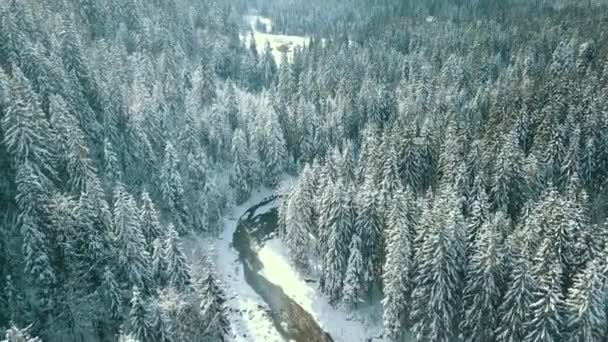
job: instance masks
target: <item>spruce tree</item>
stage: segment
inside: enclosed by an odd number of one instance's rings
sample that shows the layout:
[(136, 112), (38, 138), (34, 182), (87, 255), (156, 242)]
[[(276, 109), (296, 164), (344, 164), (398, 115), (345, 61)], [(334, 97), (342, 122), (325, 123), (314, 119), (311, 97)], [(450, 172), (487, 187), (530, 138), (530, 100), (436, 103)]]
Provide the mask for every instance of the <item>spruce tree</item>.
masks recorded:
[(163, 243), (164, 244), (163, 251), (163, 259), (166, 267), (165, 272), (168, 285), (176, 288), (181, 291), (190, 283), (190, 271), (188, 263), (182, 250), (177, 231), (175, 229), (172, 224), (169, 224)]
[(409, 307), (412, 284), (411, 276), (413, 275), (413, 237), (416, 227), (417, 214), (411, 190), (405, 190), (397, 189), (391, 202), (387, 226), (387, 234), (386, 259), (383, 276), (384, 296), (382, 302), (384, 309), (384, 326), (388, 336), (393, 339), (398, 339), (407, 326), (407, 308)]
[(494, 220), (484, 223), (472, 251), (467, 273), (463, 297), (464, 316), (460, 327), (466, 341), (492, 341), (496, 339), (496, 331), (499, 319), (498, 308), (501, 298), (501, 290), (504, 273), (504, 267), (501, 252), (501, 234), (495, 218)]
[(342, 296), (342, 300), (348, 307), (356, 307), (359, 303), (363, 302), (362, 288), (363, 262), (361, 251), (361, 239), (355, 234), (352, 238), (349, 248), (349, 256), (347, 264), (346, 271), (343, 283)]
[(124, 188), (122, 184), (118, 182), (114, 194), (114, 200), (113, 221), (114, 225), (113, 238), (114, 246), (117, 252), (118, 264), (121, 270), (122, 279), (131, 287), (136, 286), (141, 289), (145, 290), (149, 279), (149, 271), (148, 267), (149, 259), (145, 238), (141, 230), (141, 224), (134, 199)]
[(132, 297), (130, 301), (131, 307), (129, 314), (129, 321), (128, 319), (129, 326), (128, 330), (132, 336), (136, 339), (140, 341), (147, 341), (151, 337), (150, 332), (150, 328), (148, 324), (147, 317), (146, 304), (138, 287), (134, 285), (132, 293)]
[(579, 342), (586, 341), (595, 342), (604, 340), (608, 326), (608, 319), (605, 307), (606, 290), (605, 283), (605, 275), (599, 270), (598, 261), (591, 261), (574, 277), (574, 283), (569, 293), (566, 301), (567, 307), (567, 340)]

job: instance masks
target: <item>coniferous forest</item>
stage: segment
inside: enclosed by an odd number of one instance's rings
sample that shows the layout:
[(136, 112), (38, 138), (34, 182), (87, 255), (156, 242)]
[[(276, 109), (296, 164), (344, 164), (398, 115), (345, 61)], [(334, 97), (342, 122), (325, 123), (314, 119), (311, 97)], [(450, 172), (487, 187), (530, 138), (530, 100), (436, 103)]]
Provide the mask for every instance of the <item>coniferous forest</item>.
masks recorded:
[[(608, 333), (608, 3), (603, 0), (307, 0), (0, 0), (0, 327), (6, 342), (64, 341), (179, 342), (236, 340), (227, 306), (227, 290), (213, 257), (189, 258), (186, 243), (198, 235), (211, 245), (220, 237), (229, 210), (246, 203), (257, 188), (276, 189), (279, 236), (288, 251), (291, 263), (303, 274), (320, 274), (316, 287), (332, 306), (348, 312), (375, 303), (381, 305), (384, 341), (607, 342)], [(275, 58), (276, 47), (256, 41), (245, 17), (253, 12), (270, 20), (277, 34), (306, 37), (305, 44)]]

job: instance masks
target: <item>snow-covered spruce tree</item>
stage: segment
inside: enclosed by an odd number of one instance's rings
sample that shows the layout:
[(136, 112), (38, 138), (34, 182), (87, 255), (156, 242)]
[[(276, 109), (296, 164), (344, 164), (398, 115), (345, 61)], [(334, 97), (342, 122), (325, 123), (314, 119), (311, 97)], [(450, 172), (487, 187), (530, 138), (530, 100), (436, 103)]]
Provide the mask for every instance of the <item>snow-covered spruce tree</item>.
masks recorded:
[(574, 283), (568, 294), (567, 303), (567, 341), (583, 342), (581, 341), (596, 342), (603, 341), (608, 327), (608, 319), (605, 307), (605, 300), (607, 292), (605, 285), (606, 277), (600, 270), (599, 262), (593, 260), (578, 272), (574, 279)]
[(150, 273), (153, 283), (157, 288), (161, 288), (165, 286), (167, 282), (167, 263), (164, 257), (164, 244), (161, 238), (156, 238), (151, 244), (151, 250)]
[(279, 180), (281, 174), (287, 167), (288, 159), (284, 134), (279, 121), (277, 113), (276, 114), (273, 110), (268, 116), (268, 122), (266, 123), (267, 139), (265, 158), (265, 174), (264, 178), (268, 186), (276, 186)]
[(146, 244), (148, 252), (151, 253), (153, 249), (152, 242), (163, 234), (160, 222), (159, 217), (154, 204), (148, 192), (144, 190), (142, 193), (141, 198), (140, 219), (142, 232), (146, 240)]
[(417, 224), (417, 213), (414, 198), (411, 190), (397, 189), (393, 194), (393, 198), (390, 204), (390, 210), (387, 221), (387, 234), (386, 259), (383, 276), (384, 296), (382, 302), (384, 310), (384, 327), (387, 334), (390, 338), (397, 340), (407, 327), (407, 309), (410, 303), (411, 287), (412, 283), (411, 278), (413, 274), (413, 237)]
[[(461, 211), (457, 204), (457, 197), (447, 195), (453, 190), (449, 187), (444, 189), (436, 200), (432, 213), (433, 218), (427, 232), (427, 236), (422, 244), (421, 253), (416, 257), (420, 259), (414, 278), (413, 300), (410, 315), (413, 325), (413, 332), (418, 340), (443, 341), (450, 341), (458, 336), (458, 316), (461, 303), (462, 280), (459, 268), (463, 261), (459, 259), (459, 250), (463, 249), (464, 241), (457, 238), (457, 231), (462, 229)], [(423, 221), (429, 219), (423, 217)]]
[(495, 169), (493, 170), (494, 176), (491, 189), (494, 210), (501, 210), (510, 215), (512, 219), (517, 216), (520, 204), (524, 202), (523, 193), (523, 176), (521, 168), (521, 162), (522, 158), (520, 150), (516, 140), (515, 133), (511, 133), (503, 137), (503, 143), (497, 159), (494, 165)]
[(181, 291), (190, 283), (190, 269), (185, 255), (182, 250), (177, 231), (175, 229), (172, 224), (169, 224), (163, 243), (163, 259), (166, 267), (165, 271), (168, 286), (172, 286)]
[(361, 251), (361, 240), (358, 235), (355, 234), (351, 240), (349, 248), (349, 256), (343, 283), (342, 296), (342, 300), (348, 307), (356, 307), (359, 303), (363, 302), (362, 287), (363, 261)]
[(559, 237), (558, 242), (560, 257), (564, 266), (564, 287), (569, 288), (575, 275), (594, 257), (587, 247), (587, 242), (590, 236), (590, 220), (587, 208), (589, 204), (589, 199), (587, 193), (581, 185), (578, 177), (578, 173), (575, 172), (569, 181), (563, 205), (565, 214), (564, 220), (559, 227)]
[(474, 182), (473, 188), (470, 199), (469, 212), (467, 219), (467, 229), (466, 233), (467, 243), (467, 255), (470, 256), (475, 246), (478, 235), (478, 233), (483, 225), (488, 219), (489, 215), (489, 204), (488, 197), (483, 185), (481, 177), (477, 177)]
[(303, 185), (300, 183), (291, 192), (287, 206), (286, 226), (284, 239), (289, 249), (290, 255), (294, 262), (301, 268), (306, 268), (308, 264), (308, 260), (311, 243), (311, 232), (313, 224), (311, 220), (310, 211), (311, 202), (306, 200), (306, 193), (302, 190)]
[(48, 239), (36, 222), (32, 217), (30, 213), (25, 213), (20, 216), (21, 226), (20, 230), (23, 237), (22, 251), (24, 256), (25, 266), (24, 270), (26, 275), (32, 284), (36, 286), (39, 292), (39, 299), (42, 304), (43, 309), (48, 309), (48, 306), (52, 304), (52, 291), (53, 287), (56, 282), (56, 273), (53, 269), (49, 255)]
[(401, 187), (401, 183), (398, 165), (397, 152), (395, 147), (388, 132), (385, 132), (380, 150), (383, 151), (382, 170), (382, 180), (380, 185), (382, 196), (382, 200), (384, 204), (384, 210), (388, 212), (393, 194)]
[(175, 337), (174, 324), (177, 322), (172, 322), (165, 311), (158, 298), (154, 298), (148, 305), (147, 310), (148, 313), (147, 318), (150, 331), (150, 339), (154, 341), (163, 342), (172, 342), (176, 341)]
[(252, 177), (251, 174), (252, 173), (251, 166), (249, 162), (250, 158), (250, 150), (244, 133), (241, 129), (237, 129), (233, 135), (231, 151), (233, 160), (233, 174), (231, 180), (232, 185), (235, 189), (236, 193), (236, 203), (239, 204), (244, 202), (249, 198), (253, 184), (251, 184)]
[(146, 303), (141, 292), (137, 286), (133, 286), (132, 295), (130, 302), (131, 306), (128, 319), (128, 331), (134, 338), (140, 341), (147, 341), (151, 338), (149, 323), (147, 319)]
[(528, 332), (524, 339), (525, 342), (557, 341), (561, 338), (564, 328), (565, 304), (562, 286), (562, 274), (563, 270), (552, 244), (551, 238), (547, 236), (540, 247), (534, 258), (533, 277), (537, 285), (532, 294), (532, 302), (530, 306), (531, 312), (526, 323)]
[(68, 110), (65, 102), (60, 96), (52, 96), (50, 100), (51, 122), (54, 133), (53, 143), (55, 147), (56, 153), (59, 157), (62, 171), (66, 172), (65, 176), (69, 179), (67, 190), (78, 193), (84, 190), (87, 182), (90, 178), (95, 177), (95, 172), (92, 161), (89, 157), (89, 149), (87, 148), (84, 134), (79, 127), (76, 119)]
[(499, 324), (496, 333), (496, 340), (502, 342), (512, 342), (523, 341), (528, 331), (527, 323), (531, 313), (531, 305), (533, 301), (533, 292), (536, 287), (532, 274), (529, 245), (527, 234), (531, 234), (531, 232), (518, 231), (514, 241), (516, 245), (510, 284), (507, 291), (504, 296), (499, 308)]
[(353, 222), (353, 199), (344, 180), (340, 178), (337, 183), (333, 188), (332, 195), (333, 199), (330, 203), (330, 208), (323, 208), (323, 210), (329, 210), (328, 220), (321, 237), (326, 241), (320, 246), (320, 250), (323, 255), (323, 267), (321, 283), (321, 287), (324, 292), (329, 295), (330, 302), (335, 304), (340, 300), (342, 293), (343, 282), (349, 256), (348, 253), (349, 240), (354, 231)]
[(130, 287), (137, 286), (141, 289), (147, 290), (146, 286), (149, 284), (149, 255), (146, 246), (145, 238), (141, 230), (141, 223), (136, 204), (132, 196), (127, 192), (122, 184), (118, 183), (115, 188), (114, 197), (113, 224), (114, 222), (113, 242), (117, 252), (118, 266), (120, 268), (119, 279)]
[(12, 79), (10, 85), (10, 103), (2, 120), (3, 138), (3, 143), (16, 166), (28, 161), (39, 175), (53, 176), (55, 173), (54, 158), (51, 149), (50, 127), (44, 113), (40, 107), (39, 98), (33, 90), (29, 81), (18, 66), (12, 65)]
[(106, 268), (102, 276), (102, 282), (99, 291), (101, 297), (101, 301), (104, 305), (109, 316), (103, 318), (109, 321), (109, 324), (117, 323), (122, 317), (124, 293), (117, 282), (114, 274), (108, 266)]
[(184, 196), (185, 191), (183, 187), (183, 183), (179, 168), (179, 161), (177, 152), (170, 141), (166, 143), (164, 159), (160, 177), (161, 179), (161, 192), (167, 208), (174, 214), (178, 230), (184, 232), (190, 228), (187, 221), (188, 216), (188, 210)]
[(226, 299), (224, 291), (215, 276), (212, 270), (208, 270), (207, 274), (203, 278), (200, 285), (199, 293), (201, 301), (200, 306), (200, 314), (202, 318), (204, 336), (211, 341), (223, 341), (230, 328), (230, 323), (228, 319), (225, 304)]
[(379, 283), (381, 278), (384, 259), (384, 239), (383, 235), (384, 219), (384, 212), (380, 193), (377, 185), (371, 177), (366, 177), (365, 181), (358, 191), (356, 199), (356, 210), (357, 214), (356, 223), (356, 231), (362, 241), (362, 253), (364, 265), (364, 291), (370, 290)]
[(504, 275), (503, 257), (501, 251), (502, 238), (500, 228), (496, 226), (501, 220), (494, 219), (484, 223), (481, 228), (475, 244), (471, 252), (466, 278), (466, 283), (463, 295), (463, 301), (464, 315), (460, 329), (466, 341), (496, 341), (496, 331), (499, 319), (498, 310), (501, 298), (501, 285)]
[(122, 169), (119, 163), (118, 157), (111, 142), (106, 138), (104, 142), (104, 169), (106, 177), (113, 183), (117, 182), (122, 180)]
[(80, 234), (85, 248), (84, 259), (89, 266), (96, 265), (92, 274), (98, 275), (101, 274), (109, 256), (113, 255), (115, 252), (112, 248), (111, 238), (112, 226), (112, 214), (108, 204), (100, 181), (97, 176), (93, 176), (87, 181), (86, 186), (81, 193), (76, 210), (76, 224), (78, 228), (82, 233)]

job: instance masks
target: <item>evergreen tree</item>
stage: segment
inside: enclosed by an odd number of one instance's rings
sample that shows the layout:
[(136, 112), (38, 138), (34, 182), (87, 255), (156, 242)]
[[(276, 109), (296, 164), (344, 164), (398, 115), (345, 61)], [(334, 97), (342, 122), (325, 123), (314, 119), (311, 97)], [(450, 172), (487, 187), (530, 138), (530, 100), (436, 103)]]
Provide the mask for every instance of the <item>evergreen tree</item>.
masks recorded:
[(530, 307), (534, 300), (533, 293), (535, 286), (534, 280), (531, 273), (531, 262), (528, 255), (529, 252), (524, 231), (517, 234), (517, 251), (511, 275), (511, 281), (500, 305), (499, 310), (500, 321), (496, 333), (497, 341), (506, 342), (510, 342), (523, 341), (528, 333), (528, 328), (527, 323), (531, 314), (531, 309)]
[(225, 307), (225, 294), (220, 285), (210, 269), (201, 282), (200, 295), (201, 297), (200, 312), (203, 322), (204, 335), (210, 340), (223, 341), (228, 331), (230, 324), (227, 317), (227, 313)]
[(234, 134), (232, 141), (232, 148), (233, 168), (234, 172), (231, 180), (233, 185), (236, 190), (236, 199), (237, 205), (247, 200), (251, 192), (253, 184), (252, 183), (252, 173), (250, 161), (250, 152), (244, 132), (240, 129), (237, 129)]
[(407, 315), (406, 311), (409, 306), (412, 282), (411, 277), (413, 273), (413, 237), (416, 227), (416, 215), (411, 191), (405, 191), (397, 189), (391, 202), (388, 220), (388, 231), (386, 259), (383, 276), (384, 296), (382, 302), (384, 309), (384, 324), (385, 330), (390, 338), (395, 339), (399, 338), (407, 326)]
[(132, 336), (136, 339), (140, 341), (147, 341), (151, 337), (150, 332), (150, 328), (148, 322), (146, 318), (147, 314), (146, 309), (146, 305), (143, 298), (142, 299), (142, 294), (137, 286), (134, 286), (133, 289), (132, 297), (130, 301), (131, 307), (129, 314), (129, 331)]
[[(338, 302), (342, 294), (343, 282), (349, 256), (348, 243), (349, 237), (354, 233), (353, 224), (353, 199), (343, 179), (339, 179), (337, 184), (331, 188), (331, 199), (323, 204), (328, 205), (328, 208), (322, 208), (322, 220), (326, 225), (323, 229), (321, 238), (322, 240), (320, 248), (323, 254), (323, 267), (321, 283), (322, 290), (329, 295), (330, 301), (334, 304)], [(327, 214), (323, 213), (328, 210)]]
[(163, 257), (166, 267), (165, 271), (168, 285), (176, 287), (178, 290), (182, 290), (190, 283), (189, 266), (187, 262), (186, 257), (183, 252), (179, 240), (178, 234), (173, 225), (169, 224), (164, 241)]
[(311, 203), (306, 202), (306, 195), (302, 188), (304, 184), (298, 184), (289, 196), (289, 201), (287, 205), (285, 237), (283, 237), (290, 251), (290, 255), (295, 263), (301, 267), (305, 268), (308, 264), (308, 253), (311, 245), (310, 237), (313, 223), (309, 214), (311, 210), (306, 210)]
[(556, 256), (551, 249), (550, 243), (550, 238), (546, 238), (534, 259), (536, 268), (533, 271), (533, 277), (538, 285), (533, 292), (533, 300), (530, 306), (531, 314), (528, 318), (527, 327), (528, 333), (524, 339), (524, 341), (534, 342), (539, 341), (558, 341), (561, 337), (562, 330), (564, 326), (564, 299), (561, 281), (562, 271), (560, 263), (555, 258)]
[[(432, 213), (434, 217), (427, 232), (427, 236), (422, 245), (419, 258), (421, 258), (414, 277), (414, 289), (412, 295), (413, 301), (410, 315), (413, 325), (413, 331), (417, 339), (437, 341), (450, 341), (458, 335), (458, 312), (460, 304), (461, 280), (461, 274), (459, 270), (459, 244), (464, 242), (456, 238), (457, 231), (461, 229), (460, 208), (458, 208), (455, 196), (450, 199), (443, 196), (438, 198)], [(449, 187), (445, 192), (449, 193)]]
[(363, 261), (361, 251), (361, 239), (355, 234), (350, 242), (349, 251), (349, 255), (342, 291), (342, 301), (349, 306), (356, 306), (361, 302), (363, 302), (362, 289), (362, 284), (361, 286), (363, 271)]
[(605, 276), (599, 271), (597, 262), (591, 262), (575, 276), (573, 287), (570, 290), (567, 300), (567, 328), (568, 334), (566, 339), (570, 341), (602, 341), (605, 335), (608, 324), (607, 314), (605, 308), (606, 289), (605, 286)]
[(461, 329), (466, 341), (492, 341), (496, 339), (495, 332), (498, 326), (498, 308), (501, 298), (502, 281), (504, 274), (504, 267), (500, 249), (501, 241), (500, 227), (495, 226), (501, 219), (495, 219), (484, 224), (479, 232), (479, 236), (472, 251), (471, 259), (469, 263), (463, 297), (464, 317), (461, 323)]
[(115, 189), (114, 198), (114, 203), (113, 222), (114, 226), (113, 239), (114, 245), (117, 251), (118, 264), (121, 270), (122, 279), (130, 286), (137, 286), (138, 288), (145, 289), (149, 279), (149, 271), (148, 267), (149, 255), (147, 251), (145, 238), (141, 230), (141, 224), (134, 199), (124, 188), (122, 184), (118, 183)]
[(356, 230), (357, 234), (361, 237), (362, 243), (362, 251), (364, 266), (364, 283), (366, 289), (370, 289), (380, 278), (382, 274), (384, 248), (383, 233), (384, 217), (382, 204), (380, 194), (372, 178), (368, 176), (357, 193), (356, 204), (357, 209)]
[(141, 196), (141, 203), (140, 215), (141, 229), (146, 241), (147, 250), (150, 252), (152, 251), (152, 245), (153, 241), (160, 237), (162, 234), (159, 217), (154, 204), (148, 192), (144, 191)]
[(287, 168), (287, 155), (285, 138), (279, 122), (277, 114), (271, 112), (267, 125), (268, 134), (267, 132), (268, 142), (265, 155), (266, 159), (265, 178), (267, 185), (272, 186), (276, 185), (282, 172)]

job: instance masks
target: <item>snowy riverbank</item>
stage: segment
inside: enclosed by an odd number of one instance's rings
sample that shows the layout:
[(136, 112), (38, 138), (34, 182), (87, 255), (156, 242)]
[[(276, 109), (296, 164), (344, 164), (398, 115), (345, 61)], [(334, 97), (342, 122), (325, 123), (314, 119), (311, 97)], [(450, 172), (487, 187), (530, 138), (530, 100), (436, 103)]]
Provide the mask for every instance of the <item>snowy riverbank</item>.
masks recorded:
[[(230, 209), (224, 219), (224, 229), (210, 253), (215, 261), (218, 273), (227, 294), (227, 305), (232, 328), (233, 342), (279, 342), (284, 340), (275, 327), (269, 313), (268, 305), (246, 282), (242, 265), (238, 257), (238, 252), (232, 247), (232, 240), (239, 218), (251, 207), (274, 193), (268, 189), (262, 189), (254, 192), (248, 202)], [(287, 295), (309, 312), (323, 329), (329, 333), (335, 341), (365, 341), (381, 334), (381, 313), (378, 306), (358, 310), (353, 314), (331, 307), (324, 296), (318, 292), (317, 282), (307, 282), (290, 263), (285, 246), (278, 238), (268, 240), (258, 255), (264, 267), (260, 273), (271, 282), (281, 287)], [(273, 204), (267, 204), (257, 209), (256, 215), (272, 208)]]

